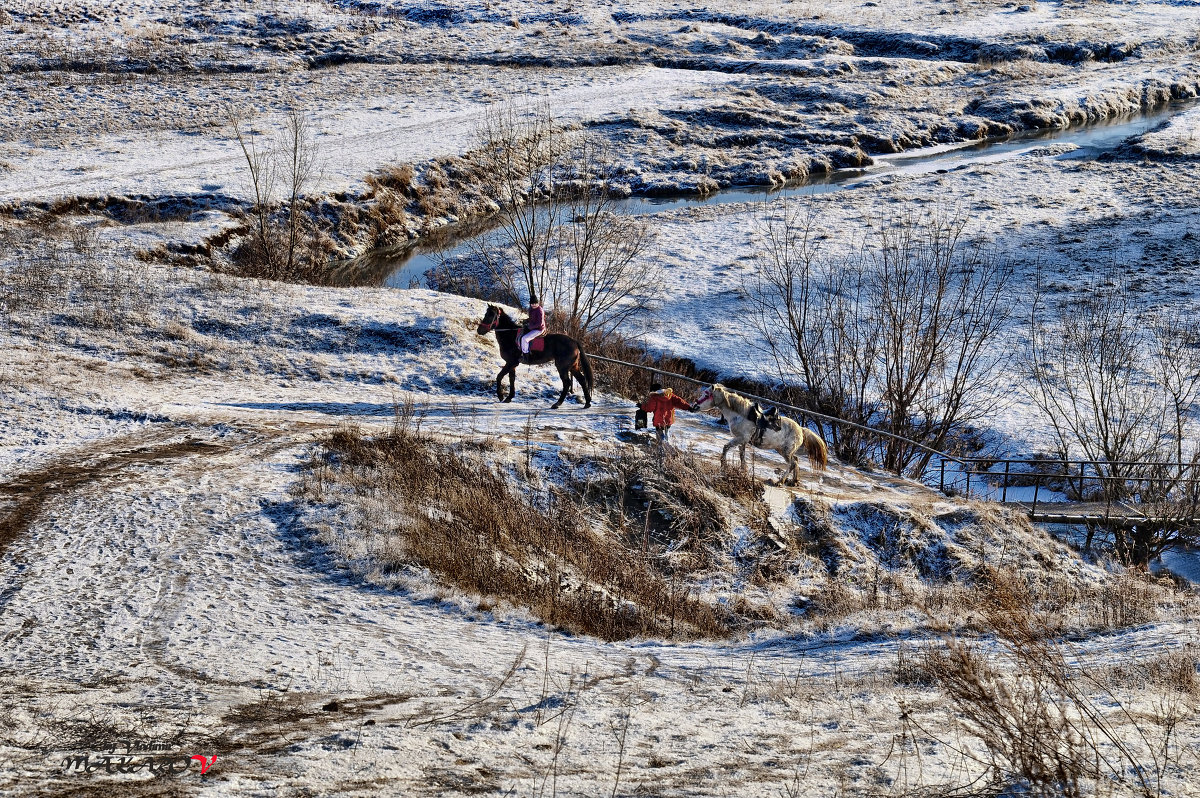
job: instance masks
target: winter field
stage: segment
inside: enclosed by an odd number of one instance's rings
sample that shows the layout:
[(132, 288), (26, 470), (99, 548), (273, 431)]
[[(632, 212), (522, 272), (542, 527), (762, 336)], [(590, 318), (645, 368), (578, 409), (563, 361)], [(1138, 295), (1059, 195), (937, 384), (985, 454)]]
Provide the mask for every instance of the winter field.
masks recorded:
[[(775, 452), (750, 453), (750, 478), (718, 463), (729, 433), (715, 418), (681, 411), (673, 433), (679, 452), (661, 460), (632, 424), (633, 400), (601, 380), (593, 405), (548, 409), (560, 386), (552, 368), (520, 368), (514, 403), (496, 403), (497, 341), (476, 333), (486, 302), (381, 277), (338, 288), (246, 277), (237, 260), (255, 198), (243, 143), (273, 141), (297, 110), (310, 128), (314, 165), (304, 192), (329, 224), (319, 250), (349, 275), (371, 249), (423, 240), (496, 206), (473, 185), (481, 127), (498, 106), (531, 118), (547, 109), (569, 134), (603, 142), (620, 196), (690, 198), (639, 210), (655, 235), (643, 261), (658, 285), (654, 310), (621, 331), (650, 352), (688, 358), (726, 379), (779, 377), (747, 315), (771, 221), (783, 212), (774, 187), (811, 219), (823, 253), (851, 253), (897, 213), (948, 213), (1015, 270), (1004, 296), (1013, 309), (991, 349), (1021, 354), (1031, 345), (1026, 319), (1035, 291), (1061, 303), (1122, 281), (1143, 307), (1193, 317), (1199, 311), (1200, 11), (1193, 2), (664, 2), (180, 0), (9, 0), (0, 5), (0, 691), (0, 795), (1014, 796), (1031, 794), (1200, 796), (1200, 609), (1192, 582), (1127, 570), (1104, 554), (1081, 555), (1071, 530), (1037, 528), (1012, 509), (945, 496), (915, 481), (836, 462), (782, 486)], [(1017, 366), (997, 373), (976, 426), (991, 453), (1025, 456), (1049, 450), (1053, 437)], [(1054, 129), (1062, 132), (975, 148), (980, 139)], [(806, 191), (799, 183), (834, 172), (838, 190)], [(1185, 577), (1195, 563), (1177, 552), (1166, 563)]]

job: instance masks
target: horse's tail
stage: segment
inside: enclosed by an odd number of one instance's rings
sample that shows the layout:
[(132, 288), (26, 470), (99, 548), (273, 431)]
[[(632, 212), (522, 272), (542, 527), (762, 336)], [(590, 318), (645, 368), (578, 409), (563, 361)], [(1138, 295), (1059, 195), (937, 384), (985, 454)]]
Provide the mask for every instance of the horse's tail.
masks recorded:
[(805, 451), (810, 461), (820, 470), (825, 470), (828, 463), (828, 452), (826, 444), (819, 435), (806, 428), (802, 427)]
[(584, 350), (580, 347), (579, 350), (579, 364), (583, 375), (586, 381), (586, 386), (587, 394), (591, 392), (594, 385), (592, 368), (590, 362)]

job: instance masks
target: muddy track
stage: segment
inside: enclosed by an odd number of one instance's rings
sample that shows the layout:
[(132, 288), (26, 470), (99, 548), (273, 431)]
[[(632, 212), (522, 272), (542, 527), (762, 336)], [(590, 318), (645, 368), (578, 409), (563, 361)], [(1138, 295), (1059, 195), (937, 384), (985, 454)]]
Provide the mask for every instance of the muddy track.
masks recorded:
[(0, 556), (4, 555), (9, 545), (27, 531), (51, 499), (118, 472), (131, 465), (150, 463), (199, 454), (225, 452), (229, 446), (192, 439), (156, 444), (148, 443), (145, 438), (124, 438), (115, 443), (106, 441), (106, 448), (114, 446), (128, 447), (105, 453), (86, 450), (40, 470), (23, 475), (17, 479), (0, 485), (0, 497), (15, 501), (15, 506), (0, 517)]

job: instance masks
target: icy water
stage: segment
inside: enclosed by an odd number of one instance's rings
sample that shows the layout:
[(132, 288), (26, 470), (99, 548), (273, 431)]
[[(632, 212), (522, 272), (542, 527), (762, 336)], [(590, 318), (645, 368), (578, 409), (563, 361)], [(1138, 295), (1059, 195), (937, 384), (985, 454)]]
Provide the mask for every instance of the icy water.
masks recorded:
[[(1176, 103), (1148, 114), (1113, 119), (1093, 124), (1060, 129), (1032, 131), (1002, 138), (927, 148), (894, 155), (874, 156), (874, 165), (863, 169), (844, 170), (778, 189), (758, 186), (732, 187), (706, 196), (634, 197), (616, 202), (616, 212), (634, 215), (647, 215), (686, 207), (758, 201), (783, 197), (811, 195), (869, 187), (879, 177), (892, 174), (920, 174), (952, 170), (971, 164), (995, 160), (1050, 144), (1073, 145), (1077, 148), (1057, 157), (1068, 159), (1088, 159), (1112, 149), (1128, 138), (1148, 132), (1195, 103)], [(350, 281), (404, 288), (414, 283), (424, 284), (424, 273), (440, 264), (441, 259), (465, 253), (471, 238), (485, 230), (486, 224), (457, 229), (449, 228), (438, 235), (413, 247), (370, 253), (347, 267), (355, 272)]]
[(1192, 548), (1180, 548), (1164, 552), (1161, 557), (1161, 565), (1173, 573), (1188, 580), (1194, 584), (1200, 585), (1200, 550)]

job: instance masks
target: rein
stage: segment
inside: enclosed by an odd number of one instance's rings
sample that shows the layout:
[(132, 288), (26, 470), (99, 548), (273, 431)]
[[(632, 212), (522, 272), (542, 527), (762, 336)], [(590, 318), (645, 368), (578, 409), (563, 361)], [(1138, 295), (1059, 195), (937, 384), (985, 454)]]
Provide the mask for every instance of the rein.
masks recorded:
[[(501, 323), (505, 317), (503, 313), (497, 311), (494, 318), (489, 322), (480, 322), (477, 328), (478, 334), (487, 334), (494, 331), (498, 332), (512, 330), (520, 330), (519, 326), (513, 323), (511, 327), (501, 327)], [(485, 318), (492, 313), (489, 312)]]

